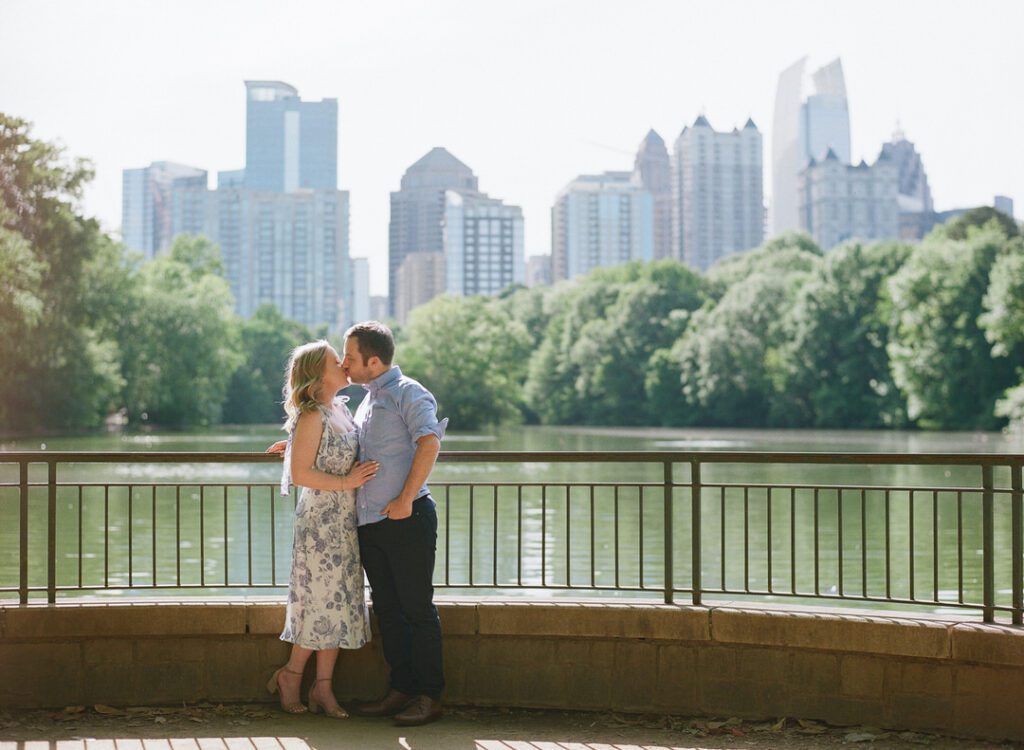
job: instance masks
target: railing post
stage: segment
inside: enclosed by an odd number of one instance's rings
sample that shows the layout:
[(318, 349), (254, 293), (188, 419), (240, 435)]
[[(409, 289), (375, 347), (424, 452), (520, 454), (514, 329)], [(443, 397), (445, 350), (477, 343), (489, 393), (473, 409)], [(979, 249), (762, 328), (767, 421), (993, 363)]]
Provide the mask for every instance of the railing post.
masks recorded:
[(1012, 597), (1012, 622), (1016, 625), (1024, 624), (1024, 584), (1022, 568), (1022, 554), (1024, 554), (1024, 528), (1022, 528), (1022, 498), (1022, 482), (1024, 482), (1024, 465), (1017, 464), (1010, 467), (1012, 492), (1011, 496), (1012, 550), (1012, 581), (1011, 585)]
[(29, 491), (28, 474), (29, 464), (27, 460), (19, 461), (20, 508), (19, 513), (19, 541), (20, 558), (19, 581), (19, 603), (28, 604), (28, 525)]
[(701, 573), (701, 544), (702, 532), (701, 509), (701, 479), (700, 464), (699, 460), (692, 460), (691, 465), (691, 525), (692, 573), (692, 604), (698, 607), (701, 603), (702, 578)]
[(983, 465), (982, 470), (983, 510), (983, 618), (984, 622), (994, 622), (995, 591), (994, 580), (994, 492), (993, 469), (991, 465)]
[(666, 604), (672, 604), (674, 598), (673, 563), (673, 468), (671, 460), (663, 463), (664, 493), (664, 600)]
[(56, 602), (56, 491), (57, 487), (56, 466), (55, 461), (49, 461), (48, 466), (48, 540), (47, 548), (48, 564), (47, 599), (51, 604)]

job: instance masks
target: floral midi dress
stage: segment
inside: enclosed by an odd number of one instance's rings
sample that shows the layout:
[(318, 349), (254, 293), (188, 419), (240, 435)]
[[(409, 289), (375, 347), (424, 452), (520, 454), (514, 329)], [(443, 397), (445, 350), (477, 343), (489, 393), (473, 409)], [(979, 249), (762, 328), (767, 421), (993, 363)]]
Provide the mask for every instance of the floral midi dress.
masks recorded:
[[(360, 561), (354, 491), (331, 491), (302, 488), (295, 512), (291, 571), (285, 625), (280, 639), (309, 649), (318, 650), (337, 648), (358, 649), (370, 640), (370, 628), (364, 592), (364, 576)], [(348, 398), (335, 399), (331, 408), (321, 407), (323, 431), (314, 466), (320, 471), (337, 475), (346, 475), (355, 462), (358, 451), (356, 431), (345, 402)], [(286, 490), (290, 483), (289, 473), (291, 438), (289, 437), (282, 488)]]

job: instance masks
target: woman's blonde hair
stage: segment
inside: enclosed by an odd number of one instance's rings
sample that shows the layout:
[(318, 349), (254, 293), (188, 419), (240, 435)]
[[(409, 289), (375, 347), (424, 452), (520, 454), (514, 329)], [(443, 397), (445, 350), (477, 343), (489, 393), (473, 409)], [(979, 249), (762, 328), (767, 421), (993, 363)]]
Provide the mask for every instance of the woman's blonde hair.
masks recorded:
[(324, 365), (330, 345), (328, 341), (322, 339), (296, 347), (292, 352), (286, 370), (285, 384), (283, 388), (284, 406), (287, 417), (284, 428), (290, 432), (294, 429), (295, 424), (302, 413), (315, 410), (319, 404), (319, 394), (324, 369)]

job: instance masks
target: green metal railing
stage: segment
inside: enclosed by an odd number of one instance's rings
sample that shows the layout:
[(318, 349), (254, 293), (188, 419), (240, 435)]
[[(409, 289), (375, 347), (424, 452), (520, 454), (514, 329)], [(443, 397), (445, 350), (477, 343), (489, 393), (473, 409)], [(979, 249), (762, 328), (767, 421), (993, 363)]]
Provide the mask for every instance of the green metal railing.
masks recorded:
[[(435, 583), (445, 591), (526, 590), (657, 598), (671, 604), (682, 596), (697, 606), (708, 596), (804, 599), (849, 606), (872, 602), (892, 606), (980, 611), (985, 622), (1001, 615), (1020, 625), (1024, 611), (1022, 476), (1024, 455), (710, 452), (443, 452), (431, 486), (440, 517)], [(295, 496), (280, 498), (275, 483), (193, 478), (234, 464), (252, 465), (254, 473), (280, 458), (255, 453), (174, 453), (0, 452), (0, 520), (0, 595), (20, 602), (102, 592), (258, 590), (286, 586)], [(157, 465), (187, 478), (152, 481), (134, 475), (120, 482), (116, 475), (132, 465)], [(504, 468), (516, 470), (518, 479), (490, 479)], [(913, 481), (891, 481), (896, 466)]]

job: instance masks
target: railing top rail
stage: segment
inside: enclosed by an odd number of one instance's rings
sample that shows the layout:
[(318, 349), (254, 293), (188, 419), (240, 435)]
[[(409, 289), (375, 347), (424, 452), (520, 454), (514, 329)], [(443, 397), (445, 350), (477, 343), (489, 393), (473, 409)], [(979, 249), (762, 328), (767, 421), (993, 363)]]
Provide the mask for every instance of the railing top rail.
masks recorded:
[[(438, 460), (453, 463), (682, 463), (742, 463), (918, 465), (1024, 466), (1024, 453), (912, 453), (711, 451), (442, 451)], [(90, 451), (0, 451), (0, 463), (278, 463), (281, 457), (258, 452), (113, 452)]]

